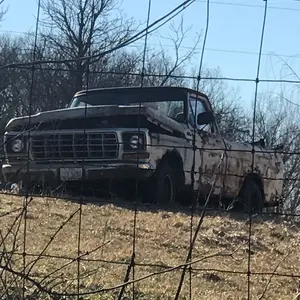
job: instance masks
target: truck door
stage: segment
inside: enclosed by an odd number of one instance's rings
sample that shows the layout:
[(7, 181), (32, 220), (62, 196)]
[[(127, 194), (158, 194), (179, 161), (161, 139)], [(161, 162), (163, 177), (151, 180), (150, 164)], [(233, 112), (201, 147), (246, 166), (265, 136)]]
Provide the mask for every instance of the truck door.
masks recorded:
[(219, 195), (222, 193), (225, 170), (225, 146), (223, 140), (218, 132), (216, 132), (216, 127), (212, 124), (202, 125), (200, 126), (195, 124), (196, 116), (200, 113), (210, 110), (205, 100), (195, 96), (189, 95), (189, 123), (193, 129), (196, 127), (196, 147), (197, 149), (195, 155), (195, 187), (199, 189), (200, 195), (205, 196), (211, 191), (213, 195)]

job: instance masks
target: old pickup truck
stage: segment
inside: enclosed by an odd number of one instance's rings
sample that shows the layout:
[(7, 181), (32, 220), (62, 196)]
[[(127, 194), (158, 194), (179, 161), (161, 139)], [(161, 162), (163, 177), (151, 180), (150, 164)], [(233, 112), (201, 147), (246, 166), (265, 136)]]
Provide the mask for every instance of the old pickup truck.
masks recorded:
[(127, 180), (132, 179), (141, 183), (141, 195), (149, 201), (168, 203), (176, 201), (186, 202), (191, 201), (189, 195), (197, 195), (196, 199), (214, 198), (225, 205), (232, 203), (256, 210), (260, 210), (265, 206), (276, 205), (280, 200), (282, 189), (283, 163), (280, 155), (276, 151), (264, 149), (261, 145), (231, 141), (220, 135), (208, 97), (204, 94), (190, 89), (178, 87), (124, 87), (83, 90), (76, 93), (68, 106), (63, 109), (43, 112), (10, 120), (6, 127), (5, 138), (5, 162), (1, 168), (6, 181), (22, 182), (28, 187), (45, 181), (54, 186), (66, 182), (80, 183), (81, 182), (98, 184), (103, 180)]

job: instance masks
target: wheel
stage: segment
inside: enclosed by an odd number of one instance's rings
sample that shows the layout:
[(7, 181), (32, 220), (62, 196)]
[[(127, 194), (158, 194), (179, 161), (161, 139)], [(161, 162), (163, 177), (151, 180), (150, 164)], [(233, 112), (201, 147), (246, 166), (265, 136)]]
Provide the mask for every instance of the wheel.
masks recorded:
[(154, 183), (152, 186), (152, 190), (151, 194), (153, 195), (153, 199), (156, 203), (165, 204), (171, 204), (176, 202), (179, 191), (181, 190), (184, 184), (184, 178), (182, 170), (181, 170), (170, 165), (167, 161), (162, 161), (158, 166), (154, 175)]
[(263, 198), (262, 191), (260, 187), (254, 180), (250, 179), (246, 179), (240, 192), (239, 199), (239, 203), (243, 208), (245, 212), (250, 213), (248, 212), (255, 213), (261, 213), (263, 209)]

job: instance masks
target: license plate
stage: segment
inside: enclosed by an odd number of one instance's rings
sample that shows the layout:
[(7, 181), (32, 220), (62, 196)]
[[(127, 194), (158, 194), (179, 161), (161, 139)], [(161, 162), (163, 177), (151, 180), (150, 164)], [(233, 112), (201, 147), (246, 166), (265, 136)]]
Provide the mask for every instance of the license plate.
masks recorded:
[(60, 171), (60, 177), (61, 181), (72, 181), (81, 180), (82, 178), (82, 168), (61, 168)]

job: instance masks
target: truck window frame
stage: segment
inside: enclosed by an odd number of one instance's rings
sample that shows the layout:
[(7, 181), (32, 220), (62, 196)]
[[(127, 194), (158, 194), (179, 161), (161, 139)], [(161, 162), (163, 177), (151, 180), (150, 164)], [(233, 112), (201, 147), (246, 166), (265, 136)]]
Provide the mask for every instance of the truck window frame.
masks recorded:
[[(200, 96), (195, 94), (189, 93), (187, 99), (187, 121), (191, 127), (192, 126), (194, 129), (194, 125), (189, 122), (189, 116), (192, 109), (191, 105), (190, 100), (195, 100), (202, 105), (206, 112), (207, 111), (212, 111), (211, 107), (207, 104), (207, 101)], [(205, 126), (206, 130), (203, 130), (206, 132), (211, 134), (215, 134), (219, 132), (218, 131), (216, 127), (215, 122), (211, 122), (211, 123)], [(202, 131), (200, 127), (199, 129), (197, 124), (196, 123), (196, 127), (198, 131), (198, 132)]]

